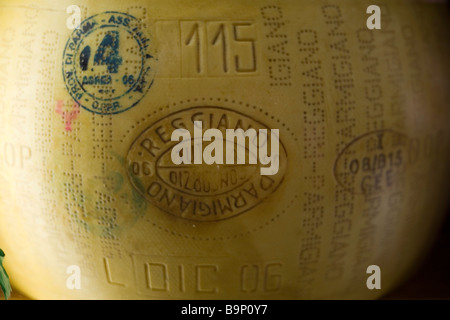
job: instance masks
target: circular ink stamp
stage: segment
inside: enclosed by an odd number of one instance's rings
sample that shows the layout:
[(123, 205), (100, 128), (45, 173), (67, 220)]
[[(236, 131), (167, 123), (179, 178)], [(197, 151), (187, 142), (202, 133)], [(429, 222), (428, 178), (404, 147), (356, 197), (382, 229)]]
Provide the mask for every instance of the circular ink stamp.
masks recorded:
[(411, 147), (411, 139), (406, 135), (393, 130), (385, 129), (367, 133), (355, 139), (343, 149), (335, 161), (334, 170), (335, 180), (346, 190), (354, 194), (373, 195), (382, 193), (389, 190), (398, 190), (404, 188), (408, 175), (409, 169), (413, 164), (412, 160), (414, 151)]
[(154, 80), (154, 67), (156, 60), (152, 51), (151, 40), (144, 31), (139, 20), (128, 14), (117, 12), (106, 12), (90, 17), (82, 22), (79, 29), (75, 29), (68, 41), (64, 50), (62, 67), (64, 82), (69, 93), (84, 109), (97, 114), (117, 114), (125, 111), (137, 105), (152, 85)]
[[(149, 202), (169, 214), (189, 220), (200, 221), (217, 221), (231, 218), (248, 211), (262, 203), (275, 192), (282, 182), (287, 168), (287, 153), (283, 143), (279, 139), (278, 158), (278, 171), (272, 175), (262, 175), (260, 168), (267, 166), (258, 161), (252, 164), (248, 161), (222, 164), (188, 163), (174, 164), (171, 155), (178, 142), (170, 140), (172, 132), (177, 129), (183, 129), (191, 133), (195, 132), (195, 121), (202, 121), (202, 134), (211, 128), (222, 133), (221, 144), (225, 147), (228, 138), (226, 134), (229, 129), (240, 129), (246, 132), (250, 129), (260, 133), (255, 139), (246, 138), (244, 143), (232, 140), (235, 156), (240, 150), (249, 158), (251, 153), (259, 153), (262, 139), (267, 148), (271, 151), (272, 138), (262, 137), (261, 132), (271, 131), (266, 125), (248, 115), (228, 108), (215, 106), (199, 106), (184, 109), (159, 119), (143, 130), (133, 142), (127, 154), (126, 165), (131, 184)], [(189, 139), (194, 155), (197, 145), (193, 134)], [(205, 141), (200, 148), (201, 153), (210, 145)]]

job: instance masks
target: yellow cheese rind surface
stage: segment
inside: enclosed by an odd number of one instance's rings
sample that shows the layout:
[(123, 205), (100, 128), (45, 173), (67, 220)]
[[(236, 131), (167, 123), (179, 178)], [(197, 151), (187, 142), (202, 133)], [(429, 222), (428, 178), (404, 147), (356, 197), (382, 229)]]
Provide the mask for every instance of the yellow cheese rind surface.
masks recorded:
[[(57, 1), (0, 1), (0, 246), (6, 253), (5, 265), (15, 288), (35, 299), (377, 299), (404, 280), (415, 268), (432, 241), (443, 216), (449, 178), (449, 41), (445, 41), (448, 15), (439, 5), (381, 0), (382, 30), (369, 30), (366, 26), (368, 1), (247, 1), (162, 1)], [(209, 167), (205, 165), (178, 170), (167, 166), (171, 144), (166, 140), (177, 124), (191, 122), (200, 118), (206, 128), (234, 129), (239, 126), (280, 130), (280, 169), (274, 177), (260, 175), (255, 167)], [(368, 265), (381, 266), (382, 290), (369, 290), (366, 285)], [(73, 3), (81, 8), (81, 31), (68, 29), (66, 8)], [(70, 272), (70, 266), (80, 267), (81, 289), (70, 289)]]

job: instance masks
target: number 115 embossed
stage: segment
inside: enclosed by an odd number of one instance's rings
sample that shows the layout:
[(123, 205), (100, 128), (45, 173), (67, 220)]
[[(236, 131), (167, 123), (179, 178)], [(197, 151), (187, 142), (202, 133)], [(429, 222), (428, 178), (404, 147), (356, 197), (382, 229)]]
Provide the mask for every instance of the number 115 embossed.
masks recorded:
[(250, 76), (258, 74), (257, 34), (255, 24), (250, 21), (157, 21), (156, 26), (157, 38), (161, 39), (159, 49), (159, 59), (164, 61), (164, 70), (159, 70), (159, 77), (166, 78), (226, 77), (231, 76)]

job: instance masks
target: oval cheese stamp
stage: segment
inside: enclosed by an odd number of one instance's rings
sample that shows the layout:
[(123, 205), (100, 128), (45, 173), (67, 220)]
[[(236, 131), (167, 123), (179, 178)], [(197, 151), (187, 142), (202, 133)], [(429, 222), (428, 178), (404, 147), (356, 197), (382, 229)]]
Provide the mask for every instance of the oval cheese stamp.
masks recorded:
[(381, 193), (391, 189), (403, 188), (407, 176), (406, 171), (411, 172), (412, 167), (411, 158), (411, 139), (406, 135), (396, 131), (387, 129), (367, 133), (357, 138), (344, 148), (335, 162), (334, 173), (336, 180), (343, 188), (352, 193), (357, 194), (362, 194), (367, 196)]
[[(144, 198), (157, 207), (168, 213), (184, 219), (199, 221), (217, 221), (237, 216), (261, 204), (276, 191), (282, 182), (287, 168), (287, 152), (278, 135), (262, 123), (243, 113), (223, 107), (207, 106), (200, 106), (186, 109), (168, 115), (156, 121), (144, 130), (131, 145), (127, 157), (127, 166), (130, 182)], [(173, 131), (181, 133), (173, 140)]]
[(80, 29), (75, 29), (71, 35), (66, 45), (63, 56), (63, 76), (67, 89), (74, 100), (85, 109), (96, 114), (115, 114), (123, 112), (137, 105), (152, 85), (154, 80), (154, 67), (156, 60), (152, 50), (152, 46), (150, 38), (143, 29), (139, 20), (128, 14), (117, 12), (105, 12), (85, 19), (80, 25)]

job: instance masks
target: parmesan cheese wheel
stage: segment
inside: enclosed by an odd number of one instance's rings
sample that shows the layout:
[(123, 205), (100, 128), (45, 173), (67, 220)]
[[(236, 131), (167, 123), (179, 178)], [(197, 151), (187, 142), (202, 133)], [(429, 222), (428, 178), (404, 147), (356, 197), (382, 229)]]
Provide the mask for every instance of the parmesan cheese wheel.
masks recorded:
[[(439, 4), (378, 0), (378, 10), (368, 11), (371, 1), (245, 0), (56, 1), (0, 0), (0, 247), (6, 252), (5, 265), (14, 287), (34, 299), (372, 299), (380, 297), (410, 276), (431, 244), (443, 218), (449, 179), (449, 68), (448, 13)], [(173, 163), (177, 142), (171, 139), (176, 128), (189, 135), (187, 151), (199, 152), (201, 163)], [(239, 129), (256, 135), (225, 150), (226, 132)], [(221, 161), (216, 147), (214, 164), (206, 164), (205, 154), (213, 140), (230, 162)], [(263, 175), (268, 164), (260, 149), (274, 146), (274, 137), (280, 142), (270, 154), (275, 170)], [(195, 121), (201, 121), (203, 141), (194, 138)], [(247, 155), (241, 163), (232, 162), (240, 150)], [(212, 128), (216, 138), (209, 142), (203, 134)], [(270, 140), (262, 133), (277, 132)]]

